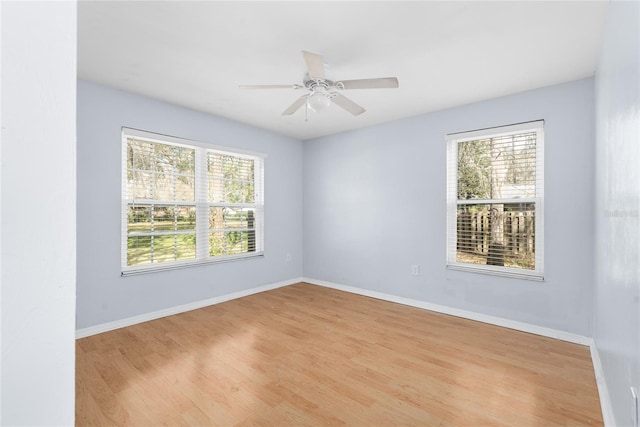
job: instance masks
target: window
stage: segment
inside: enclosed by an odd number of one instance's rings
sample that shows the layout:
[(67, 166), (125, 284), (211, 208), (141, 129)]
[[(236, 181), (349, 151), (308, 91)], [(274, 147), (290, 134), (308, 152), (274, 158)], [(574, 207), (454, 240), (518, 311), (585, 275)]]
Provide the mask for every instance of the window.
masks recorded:
[(200, 263), (263, 255), (263, 170), (264, 156), (253, 153), (233, 151), (178, 138), (123, 128), (122, 137), (123, 150), (122, 209), (122, 274), (164, 269)]
[(543, 121), (534, 122), (476, 131), (447, 135), (447, 268), (541, 280), (543, 273), (543, 242), (544, 228), (543, 165), (544, 151)]

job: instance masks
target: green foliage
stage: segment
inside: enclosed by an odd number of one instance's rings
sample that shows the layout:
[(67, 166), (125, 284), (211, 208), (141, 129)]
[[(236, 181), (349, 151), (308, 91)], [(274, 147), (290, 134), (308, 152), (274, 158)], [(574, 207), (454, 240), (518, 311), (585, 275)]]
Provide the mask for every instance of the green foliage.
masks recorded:
[(491, 149), (489, 141), (466, 141), (458, 144), (458, 199), (462, 200), (475, 199), (489, 199), (491, 192)]
[(215, 256), (235, 254), (245, 253), (249, 251), (250, 232), (244, 231), (228, 231), (224, 232), (218, 232), (210, 233), (210, 256)]
[(145, 236), (132, 236), (127, 238), (127, 263), (129, 266), (178, 260), (195, 259), (196, 251), (196, 238), (195, 234), (177, 234), (175, 235)]
[(208, 157), (209, 191), (209, 200), (215, 202), (240, 203), (255, 203), (255, 198), (254, 178), (255, 168), (254, 160), (233, 156), (210, 153)]
[(458, 200), (530, 197), (535, 196), (536, 162), (536, 133), (527, 133), (479, 140), (467, 141), (458, 144)]
[(128, 233), (137, 232), (163, 231), (176, 230), (191, 230), (195, 229), (196, 213), (195, 207), (191, 206), (156, 205), (152, 207), (151, 205), (130, 205), (127, 212), (128, 218)]
[(159, 200), (175, 200), (194, 201), (195, 169), (195, 150), (193, 149), (129, 138), (127, 142), (127, 162), (128, 198), (143, 198)]

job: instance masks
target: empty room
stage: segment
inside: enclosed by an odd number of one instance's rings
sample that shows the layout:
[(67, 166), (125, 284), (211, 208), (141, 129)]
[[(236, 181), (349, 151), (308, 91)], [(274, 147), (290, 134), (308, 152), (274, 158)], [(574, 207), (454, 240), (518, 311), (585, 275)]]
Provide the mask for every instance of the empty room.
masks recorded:
[(639, 426), (640, 337), (640, 1), (405, 2), (3, 1), (0, 5), (1, 36), (0, 265), (1, 291), (0, 425), (184, 426)]

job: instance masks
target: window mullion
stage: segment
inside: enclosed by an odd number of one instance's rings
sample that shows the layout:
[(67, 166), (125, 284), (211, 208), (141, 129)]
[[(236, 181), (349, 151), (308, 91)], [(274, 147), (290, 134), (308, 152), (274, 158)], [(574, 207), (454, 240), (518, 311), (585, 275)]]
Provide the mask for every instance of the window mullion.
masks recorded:
[(538, 129), (536, 133), (536, 209), (538, 213), (535, 218), (535, 242), (536, 248), (535, 253), (536, 271), (542, 274), (544, 270), (544, 238), (545, 234), (544, 229), (544, 149), (544, 133), (543, 129)]
[(453, 264), (456, 260), (456, 246), (452, 243), (457, 241), (457, 221), (456, 212), (458, 199), (457, 196), (457, 174), (458, 152), (458, 143), (454, 141), (448, 143), (447, 150), (447, 221), (446, 225), (447, 229), (447, 264)]
[(196, 209), (196, 259), (206, 259), (209, 255), (209, 243), (208, 230), (209, 220), (208, 197), (207, 160), (207, 154), (205, 149), (201, 148), (196, 148), (195, 153), (195, 187)]

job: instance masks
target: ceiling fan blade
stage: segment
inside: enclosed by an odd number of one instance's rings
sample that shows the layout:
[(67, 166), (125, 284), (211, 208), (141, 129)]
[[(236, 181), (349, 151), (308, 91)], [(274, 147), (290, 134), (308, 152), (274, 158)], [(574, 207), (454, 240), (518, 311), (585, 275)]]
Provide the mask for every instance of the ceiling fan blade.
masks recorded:
[(354, 89), (365, 89), (388, 88), (398, 88), (399, 86), (398, 79), (395, 77), (389, 77), (385, 78), (362, 79), (350, 80), (345, 80), (336, 82), (336, 87), (347, 90)]
[(294, 113), (305, 104), (307, 99), (308, 95), (303, 95), (291, 104), (282, 114), (283, 115), (291, 115)]
[(363, 107), (357, 104), (348, 98), (338, 93), (333, 93), (330, 99), (334, 103), (339, 106), (356, 116), (361, 114), (367, 111)]
[(241, 89), (298, 89), (302, 88), (302, 86), (297, 84), (294, 84), (290, 85), (239, 85), (238, 87)]
[(324, 66), (324, 61), (322, 56), (317, 54), (305, 51), (302, 51), (303, 57), (306, 63), (309, 77), (312, 79), (325, 79)]

